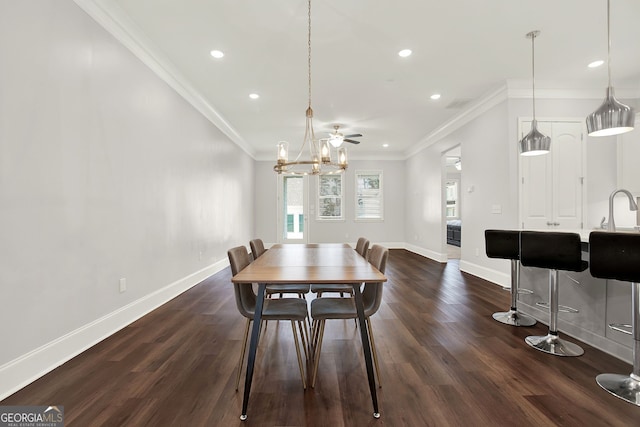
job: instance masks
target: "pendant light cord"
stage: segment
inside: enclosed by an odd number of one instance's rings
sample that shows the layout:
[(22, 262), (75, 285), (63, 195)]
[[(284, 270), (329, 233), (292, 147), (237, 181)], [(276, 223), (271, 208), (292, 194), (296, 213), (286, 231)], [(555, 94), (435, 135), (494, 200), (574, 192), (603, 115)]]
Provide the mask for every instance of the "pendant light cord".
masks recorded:
[(611, 47), (610, 24), (610, 0), (607, 0), (607, 37), (608, 41), (607, 52), (608, 77), (608, 86), (610, 89), (611, 85), (611, 69), (610, 62), (611, 64), (610, 53)]
[(533, 119), (534, 121), (536, 117), (535, 112), (535, 55), (534, 40), (537, 34), (533, 33), (531, 34), (532, 48), (532, 88), (533, 110)]

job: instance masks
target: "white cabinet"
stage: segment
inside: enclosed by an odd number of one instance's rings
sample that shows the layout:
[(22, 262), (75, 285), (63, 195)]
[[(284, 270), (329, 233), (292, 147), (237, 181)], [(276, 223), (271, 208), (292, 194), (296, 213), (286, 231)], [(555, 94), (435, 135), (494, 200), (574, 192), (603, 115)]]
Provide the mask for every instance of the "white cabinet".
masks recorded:
[(638, 159), (640, 159), (640, 112), (635, 117), (635, 130), (618, 136), (618, 188), (628, 189), (632, 194), (636, 196), (640, 195), (640, 167), (638, 167)]
[[(520, 221), (523, 229), (581, 229), (583, 221), (583, 201), (584, 197), (583, 178), (584, 162), (583, 121), (538, 121), (538, 127), (540, 131), (551, 138), (550, 154), (535, 156), (520, 156), (519, 168), (520, 190)], [(531, 127), (531, 121), (522, 121), (520, 127), (520, 138), (528, 133)]]

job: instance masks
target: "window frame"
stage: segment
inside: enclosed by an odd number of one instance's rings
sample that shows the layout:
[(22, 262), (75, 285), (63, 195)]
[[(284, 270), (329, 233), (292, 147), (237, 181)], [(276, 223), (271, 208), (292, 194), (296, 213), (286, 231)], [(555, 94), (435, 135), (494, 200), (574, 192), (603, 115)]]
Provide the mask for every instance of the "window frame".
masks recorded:
[[(317, 188), (317, 199), (318, 203), (316, 213), (316, 217), (318, 221), (343, 221), (345, 218), (344, 208), (345, 210), (344, 197), (344, 179), (343, 174), (319, 174), (317, 181), (318, 183)], [(325, 201), (329, 200), (334, 199), (339, 201), (339, 215), (323, 215), (323, 208)], [(334, 187), (337, 189), (336, 194), (323, 194), (323, 182), (334, 181), (338, 181), (340, 184)]]
[[(354, 182), (355, 188), (355, 198), (354, 221), (359, 222), (380, 222), (384, 221), (384, 189), (383, 170), (356, 170)], [(373, 200), (377, 199), (379, 206), (379, 217), (360, 216), (360, 201), (363, 197), (359, 184), (362, 176), (377, 176), (378, 184), (378, 195), (365, 197)]]
[[(450, 179), (445, 179), (445, 217), (447, 220), (452, 219), (460, 219), (460, 213), (460, 180), (455, 178)], [(455, 216), (449, 216), (447, 211), (449, 207), (448, 187), (450, 183), (455, 184), (455, 197), (454, 202), (452, 206), (454, 210)]]

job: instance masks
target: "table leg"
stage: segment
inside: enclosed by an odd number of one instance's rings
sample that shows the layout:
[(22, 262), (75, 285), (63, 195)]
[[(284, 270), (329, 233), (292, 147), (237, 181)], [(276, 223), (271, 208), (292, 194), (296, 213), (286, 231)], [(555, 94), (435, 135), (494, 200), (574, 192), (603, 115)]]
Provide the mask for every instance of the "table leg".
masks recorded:
[(358, 317), (359, 327), (361, 333), (361, 337), (369, 385), (374, 411), (373, 416), (376, 418), (380, 418), (377, 399), (377, 394), (376, 390), (372, 359), (372, 352), (369, 339), (367, 326), (366, 326), (364, 313), (363, 300), (359, 284), (353, 284), (354, 291), (355, 303)]
[[(264, 299), (266, 284), (260, 283), (258, 287), (258, 293), (257, 297), (250, 343), (245, 380), (243, 403), (242, 412), (240, 419), (243, 421), (247, 419), (247, 409), (253, 374), (256, 353), (258, 345)], [(252, 285), (244, 285), (248, 287)]]

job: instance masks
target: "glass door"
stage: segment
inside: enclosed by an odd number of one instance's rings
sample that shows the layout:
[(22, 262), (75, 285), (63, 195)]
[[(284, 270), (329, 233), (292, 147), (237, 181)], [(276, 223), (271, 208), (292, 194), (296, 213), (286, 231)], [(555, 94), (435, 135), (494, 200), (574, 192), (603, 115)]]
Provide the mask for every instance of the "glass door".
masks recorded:
[(279, 182), (278, 234), (280, 243), (307, 243), (308, 239), (308, 176), (281, 176)]

